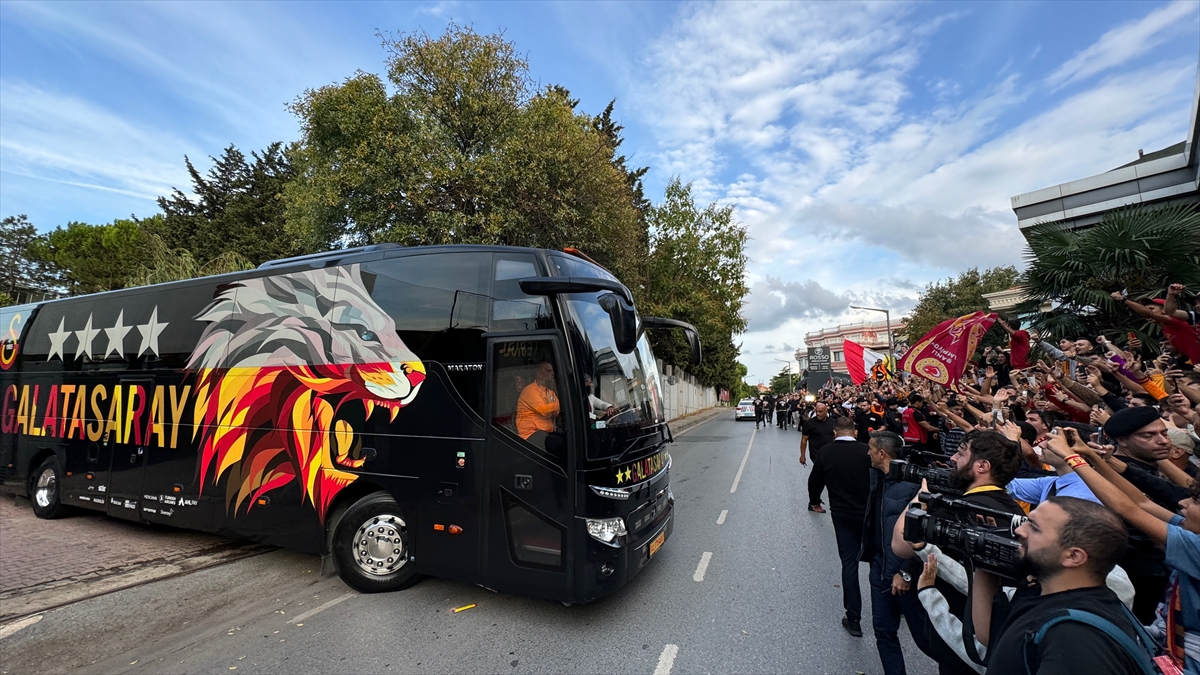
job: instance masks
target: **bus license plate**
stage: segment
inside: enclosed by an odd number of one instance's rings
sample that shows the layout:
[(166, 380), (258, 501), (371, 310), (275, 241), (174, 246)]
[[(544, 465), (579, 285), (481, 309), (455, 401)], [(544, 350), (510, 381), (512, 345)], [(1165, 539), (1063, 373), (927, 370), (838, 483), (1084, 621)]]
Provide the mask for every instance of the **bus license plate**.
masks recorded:
[(659, 534), (650, 544), (649, 549), (649, 555), (652, 557), (659, 549), (663, 544), (665, 540), (665, 531)]

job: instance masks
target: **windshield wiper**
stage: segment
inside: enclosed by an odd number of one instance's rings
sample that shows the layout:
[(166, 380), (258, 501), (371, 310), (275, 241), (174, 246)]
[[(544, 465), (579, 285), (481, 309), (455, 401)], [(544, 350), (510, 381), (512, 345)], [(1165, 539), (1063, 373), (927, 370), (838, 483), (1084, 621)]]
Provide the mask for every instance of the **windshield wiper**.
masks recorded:
[[(657, 424), (645, 429), (654, 429), (654, 432), (644, 434), (630, 440), (625, 450), (619, 455), (610, 460), (610, 464), (618, 464), (622, 462), (626, 456), (635, 451), (640, 451), (644, 449), (649, 445), (646, 441), (655, 437), (656, 435), (661, 437), (662, 435), (658, 427), (662, 426), (662, 424)], [(659, 445), (665, 444), (667, 439), (663, 438)]]

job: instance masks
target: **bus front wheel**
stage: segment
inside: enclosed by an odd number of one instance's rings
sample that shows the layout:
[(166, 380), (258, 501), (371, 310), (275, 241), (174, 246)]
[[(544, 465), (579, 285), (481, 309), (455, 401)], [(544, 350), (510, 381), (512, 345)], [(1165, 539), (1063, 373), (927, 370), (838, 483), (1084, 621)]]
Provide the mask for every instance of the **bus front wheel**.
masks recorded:
[(338, 522), (332, 541), (332, 551), (338, 574), (346, 584), (363, 593), (385, 592), (403, 589), (415, 583), (420, 577), (414, 570), (408, 525), (394, 499), (386, 493), (378, 492), (367, 496), (350, 506)]
[(59, 461), (56, 456), (51, 456), (40, 464), (30, 477), (30, 495), (35, 515), (40, 518), (47, 519), (54, 519), (63, 516), (68, 508), (62, 504), (61, 496), (62, 484), (62, 471)]

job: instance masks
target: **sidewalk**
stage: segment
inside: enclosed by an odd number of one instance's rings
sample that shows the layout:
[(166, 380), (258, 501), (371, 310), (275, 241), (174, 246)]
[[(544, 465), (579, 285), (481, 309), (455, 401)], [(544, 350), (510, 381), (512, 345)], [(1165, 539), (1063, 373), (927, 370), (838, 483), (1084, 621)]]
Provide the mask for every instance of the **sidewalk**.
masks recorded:
[(724, 413), (728, 413), (732, 416), (734, 408), (726, 406), (718, 406), (710, 408), (703, 409), (675, 419), (668, 422), (673, 435), (678, 435), (692, 428)]
[(249, 555), (251, 547), (225, 538), (166, 527), (146, 525), (112, 518), (95, 512), (79, 511), (58, 520), (38, 520), (25, 500), (16, 501), (12, 495), (0, 495), (0, 619), (20, 615), (192, 569), (228, 558), (230, 554)]

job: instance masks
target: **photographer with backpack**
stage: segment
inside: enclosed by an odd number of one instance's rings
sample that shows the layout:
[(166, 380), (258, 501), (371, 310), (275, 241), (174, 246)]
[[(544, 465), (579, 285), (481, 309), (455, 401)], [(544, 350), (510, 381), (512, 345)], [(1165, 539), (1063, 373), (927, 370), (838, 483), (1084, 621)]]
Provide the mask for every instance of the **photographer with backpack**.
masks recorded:
[(999, 577), (977, 570), (972, 593), (975, 639), (988, 647), (987, 673), (1046, 675), (1085, 673), (1093, 675), (1135, 675), (1148, 672), (1150, 639), (1135, 618), (1106, 584), (1106, 577), (1123, 555), (1129, 535), (1119, 517), (1103, 506), (1083, 499), (1056, 495), (1047, 499), (1029, 514), (1029, 520), (1014, 531), (1020, 544), (1018, 563), (1037, 583), (1017, 591), (1003, 625), (993, 633), (990, 629), (993, 597), (999, 586)]

